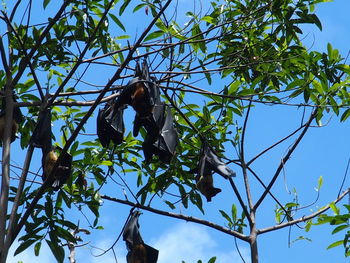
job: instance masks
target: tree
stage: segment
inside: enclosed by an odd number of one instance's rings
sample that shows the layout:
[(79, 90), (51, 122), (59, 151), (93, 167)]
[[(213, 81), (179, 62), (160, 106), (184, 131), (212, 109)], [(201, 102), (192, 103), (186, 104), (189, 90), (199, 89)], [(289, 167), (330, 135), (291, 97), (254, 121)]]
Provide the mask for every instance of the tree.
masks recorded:
[[(322, 30), (322, 25), (314, 12), (314, 6), (327, 0), (289, 0), (211, 1), (210, 6), (189, 10), (183, 27), (179, 21), (185, 19), (183, 13), (176, 13), (179, 7), (171, 1), (123, 1), (67, 0), (56, 3), (46, 0), (39, 6), (19, 0), (3, 8), (0, 18), (7, 31), (0, 39), (0, 49), (3, 68), (0, 72), (5, 123), (2, 145), (2, 170), (0, 226), (0, 262), (6, 262), (9, 248), (17, 237), (21, 242), (16, 254), (34, 245), (35, 254), (39, 254), (41, 243), (45, 240), (58, 261), (64, 261), (65, 252), (61, 245), (69, 242), (71, 249), (77, 241), (75, 234), (87, 228), (98, 229), (99, 209), (103, 199), (159, 214), (205, 225), (248, 243), (251, 248), (251, 262), (259, 262), (257, 237), (263, 234), (303, 223), (309, 228), (315, 223), (341, 224), (337, 231), (347, 228), (348, 211), (341, 214), (336, 204), (349, 193), (349, 189), (342, 192), (322, 208), (306, 215), (297, 199), (281, 202), (272, 190), (306, 135), (314, 125), (321, 127), (331, 112), (345, 122), (350, 114), (348, 88), (350, 70), (337, 50), (329, 44), (326, 53), (311, 51), (301, 43), (303, 24), (312, 24)], [(128, 122), (123, 144), (103, 147), (97, 137), (84, 134), (93, 125), (89, 121), (99, 105), (117, 98), (129, 79), (133, 76), (136, 63), (145, 58), (162, 92), (162, 98), (171, 108), (179, 138), (175, 157), (167, 165), (155, 156), (150, 164), (143, 162), (144, 158), (140, 151), (147, 135), (143, 128), (137, 138), (133, 138)], [(203, 198), (196, 185), (200, 150), (204, 144), (240, 176), (223, 179), (223, 187), (230, 187), (234, 193), (230, 202), (231, 212), (217, 208), (228, 223), (224, 226), (217, 222), (170, 212), (180, 203), (186, 208), (197, 207), (204, 215)], [(72, 175), (56, 193), (50, 186), (58, 163), (44, 183), (36, 179), (38, 174), (29, 171), (33, 158), (41, 159), (41, 155), (36, 156), (30, 138), (45, 109), (51, 109), (53, 130), (55, 144), (61, 147), (60, 156), (68, 152), (73, 156)], [(247, 154), (247, 145), (257, 143), (246, 139), (250, 123), (255, 121), (250, 112), (265, 105), (286, 106), (297, 117), (296, 108), (303, 108), (303, 113), (298, 125), (290, 132), (254, 154)], [(256, 171), (254, 163), (281, 146), (285, 152), (270, 178)], [(267, 198), (272, 198), (276, 204), (274, 225), (258, 228), (260, 208)], [(10, 157), (17, 142), (26, 155), (19, 178), (11, 176), (9, 168), (14, 167)], [(89, 208), (95, 217), (94, 223), (82, 225), (66, 215), (65, 210)], [(19, 139), (11, 145), (11, 123), (16, 107), (21, 107), (24, 117), (19, 128)], [(124, 196), (118, 196), (106, 189), (105, 184), (117, 179), (127, 191)], [(330, 208), (337, 213), (335, 217), (325, 214)], [(347, 252), (347, 234), (343, 242)], [(321, 189), (322, 181), (320, 177), (317, 188)], [(214, 175), (214, 186), (220, 180)], [(129, 22), (132, 14), (134, 24)]]

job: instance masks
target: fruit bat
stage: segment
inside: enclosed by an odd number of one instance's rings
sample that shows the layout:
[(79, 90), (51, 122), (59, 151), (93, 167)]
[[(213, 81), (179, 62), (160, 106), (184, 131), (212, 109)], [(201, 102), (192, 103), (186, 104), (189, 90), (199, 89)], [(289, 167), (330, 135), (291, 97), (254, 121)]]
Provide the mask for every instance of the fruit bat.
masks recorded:
[(136, 65), (134, 78), (127, 84), (118, 97), (116, 103), (119, 108), (122, 105), (129, 105), (133, 107), (140, 119), (141, 118), (148, 118), (151, 114), (155, 105), (160, 103), (160, 95), (159, 86), (155, 82), (155, 80), (150, 78), (148, 66), (145, 59), (142, 65), (142, 70), (138, 62)]
[(58, 159), (58, 157), (53, 146), (48, 147), (44, 146), (42, 149), (43, 154), (42, 159), (43, 174), (42, 177), (44, 182), (48, 177), (51, 173), (52, 179), (53, 177), (51, 186), (55, 191), (59, 190), (64, 183), (68, 180), (71, 174), (72, 156), (67, 152), (63, 154), (57, 167), (55, 171), (52, 173), (54, 167)]
[(123, 118), (124, 106), (118, 107), (117, 106), (114, 99), (112, 102), (105, 105), (104, 109), (100, 109), (98, 114), (97, 121), (97, 131), (98, 137), (103, 147), (108, 147), (111, 140), (116, 144), (122, 143), (125, 129)]
[(144, 243), (140, 234), (139, 230), (139, 226), (138, 219), (141, 213), (138, 211), (134, 211), (131, 216), (125, 227), (123, 234), (123, 239), (126, 243), (128, 251), (127, 258), (127, 263), (155, 263), (157, 262), (159, 251), (151, 247)]
[(47, 150), (51, 148), (52, 141), (51, 143), (52, 138), (51, 136), (52, 132), (51, 127), (51, 109), (47, 108), (44, 108), (39, 114), (38, 118), (38, 122), (33, 132), (30, 142), (34, 147), (42, 148), (47, 147)]
[[(173, 117), (171, 111), (170, 106), (163, 104), (162, 107), (156, 108), (156, 113), (159, 109), (158, 118), (159, 119), (155, 121), (156, 125), (160, 125), (161, 129), (160, 128), (158, 135), (148, 131), (149, 129), (146, 124), (145, 128), (148, 133), (146, 135), (145, 140), (142, 146), (146, 162), (149, 162), (152, 158), (153, 155), (157, 155), (162, 162), (166, 163), (170, 163), (175, 151), (178, 141), (178, 134), (173, 124)], [(155, 116), (155, 114), (152, 115)]]
[(221, 189), (214, 187), (212, 174), (214, 170), (226, 179), (236, 176), (235, 172), (230, 169), (215, 153), (211, 150), (205, 141), (202, 145), (198, 167), (198, 174), (196, 177), (196, 184), (197, 188), (206, 198), (209, 203), (213, 197), (221, 191)]
[[(13, 109), (13, 113), (11, 131), (11, 142), (13, 142), (17, 137), (16, 135), (18, 131), (19, 125), (23, 120), (23, 116), (19, 107), (17, 106), (16, 105)], [(1, 109), (0, 114), (0, 140), (3, 141), (4, 132), (5, 126), (6, 103), (6, 101), (5, 96), (2, 101)], [(14, 102), (16, 102), (16, 99), (14, 95), (13, 98)]]

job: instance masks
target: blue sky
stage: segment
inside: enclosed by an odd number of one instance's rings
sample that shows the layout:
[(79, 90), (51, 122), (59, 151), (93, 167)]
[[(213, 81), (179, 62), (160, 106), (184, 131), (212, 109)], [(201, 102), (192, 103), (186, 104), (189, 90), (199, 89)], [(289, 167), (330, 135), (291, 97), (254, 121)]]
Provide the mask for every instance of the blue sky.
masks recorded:
[[(305, 215), (336, 198), (339, 188), (339, 180), (344, 174), (349, 154), (350, 143), (348, 139), (350, 128), (348, 123), (340, 124), (336, 116), (329, 115), (330, 123), (324, 128), (312, 128), (299, 148), (288, 163), (285, 170), (285, 177), (280, 178), (273, 190), (283, 203), (290, 201), (294, 196), (288, 192), (296, 189), (301, 205), (312, 203), (317, 195), (316, 189), (318, 177), (323, 176), (324, 182), (317, 205), (304, 210)], [(197, 262), (201, 258), (205, 263), (212, 256), (218, 256), (218, 263), (240, 262), (232, 237), (227, 236), (205, 227), (155, 215), (145, 211), (140, 218), (141, 230), (145, 242), (160, 250), (159, 263), (180, 263), (182, 259), (187, 263)], [(331, 228), (324, 226), (316, 226), (308, 233), (296, 227), (282, 230), (260, 236), (259, 243), (260, 262), (319, 262), (323, 263), (334, 262), (342, 263), (349, 261), (344, 258), (342, 248), (326, 250), (327, 245), (343, 237), (330, 235)], [(252, 109), (252, 120), (248, 125), (247, 141), (250, 142), (247, 151), (248, 156), (252, 157), (274, 141), (284, 136), (297, 127), (302, 115), (302, 109), (289, 109), (284, 106), (272, 107), (265, 106)], [(345, 56), (349, 50), (350, 36), (349, 32), (350, 24), (348, 12), (350, 8), (350, 2), (346, 0), (335, 0), (334, 2), (317, 5), (316, 11), (323, 25), (323, 32), (319, 32), (316, 28), (305, 27), (304, 32), (306, 36), (304, 42), (306, 46), (313, 50), (324, 51), (328, 41)], [(86, 247), (77, 249), (77, 262), (92, 263), (102, 261), (106, 263), (115, 262), (112, 253), (108, 253), (102, 257), (93, 257), (100, 252), (90, 246), (106, 249), (110, 246), (118, 235), (131, 208), (105, 201), (101, 214), (100, 224), (104, 226), (104, 230), (94, 232), (89, 236), (81, 235), (84, 240), (91, 242)], [(206, 218), (211, 218), (221, 224), (225, 223), (217, 211), (218, 207), (229, 212), (232, 200), (235, 202), (235, 198), (231, 190), (223, 185), (223, 179), (216, 177), (217, 183), (224, 190), (211, 203), (204, 203), (205, 216), (193, 209), (188, 211), (179, 205), (174, 212)], [(255, 168), (268, 181), (287, 148), (293, 142), (293, 138), (271, 152), (268, 156), (256, 161)], [(262, 212), (258, 213), (259, 227), (271, 226), (274, 222), (274, 204), (269, 198), (262, 204)], [(33, 262), (34, 252), (30, 249), (8, 261), (11, 263), (22, 259), (25, 263)], [(126, 248), (123, 241), (119, 241), (115, 248), (119, 263), (125, 263)], [(42, 262), (55, 262), (48, 249), (43, 248), (40, 257), (34, 261)], [(238, 241), (239, 249), (249, 263), (249, 248), (243, 243)], [(289, 234), (291, 242), (301, 236), (312, 239), (312, 243), (304, 240), (295, 242), (288, 247)], [(237, 172), (237, 185), (241, 185), (241, 174), (237, 167), (232, 166)], [(89, 126), (87, 132), (93, 132), (94, 126)], [(254, 185), (256, 192), (261, 191), (258, 185)], [(13, 157), (16, 162), (20, 163), (17, 157)], [(143, 31), (143, 26), (137, 32)], [(77, 213), (76, 210), (67, 213)], [(349, 185), (348, 179), (345, 186)], [(105, 83), (102, 78), (101, 83)]]

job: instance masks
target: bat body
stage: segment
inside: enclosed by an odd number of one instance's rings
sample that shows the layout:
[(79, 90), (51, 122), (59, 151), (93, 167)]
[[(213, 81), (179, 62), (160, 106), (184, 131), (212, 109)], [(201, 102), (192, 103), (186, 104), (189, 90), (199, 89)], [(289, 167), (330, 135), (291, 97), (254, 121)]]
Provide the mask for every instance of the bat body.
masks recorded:
[(201, 175), (198, 179), (196, 184), (197, 188), (206, 198), (208, 202), (211, 202), (212, 198), (213, 197), (217, 194), (221, 192), (221, 189), (213, 186), (213, 177), (211, 173), (205, 175)]
[(141, 213), (138, 211), (134, 211), (131, 216), (125, 227), (123, 234), (123, 239), (126, 243), (128, 251), (127, 258), (127, 263), (156, 263), (158, 258), (158, 250), (151, 247), (144, 243), (140, 234), (139, 230), (139, 226), (138, 219)]
[(206, 198), (209, 203), (213, 197), (221, 191), (221, 189), (214, 187), (213, 182), (213, 175), (212, 177), (213, 172), (216, 172), (222, 176), (226, 179), (236, 176), (235, 172), (230, 169), (209, 147), (207, 143), (203, 143), (200, 154), (200, 160), (198, 166), (198, 174), (196, 177), (196, 184), (197, 188)]
[(65, 183), (70, 176), (71, 172), (72, 160), (72, 156), (68, 153), (64, 153), (61, 157), (60, 162), (54, 172), (53, 169), (58, 160), (58, 156), (55, 150), (55, 147), (52, 146), (52, 140), (51, 117), (51, 108), (44, 108), (39, 114), (37, 124), (33, 132), (32, 136), (30, 140), (30, 144), (37, 148), (41, 148), (42, 152), (42, 163), (43, 171), (42, 178), (44, 182), (48, 179), (52, 181), (51, 187), (55, 190), (59, 190), (61, 186)]
[(52, 139), (51, 118), (51, 109), (45, 108), (47, 109), (44, 109), (39, 113), (38, 120), (37, 124), (33, 132), (30, 142), (34, 147), (43, 148), (41, 149), (46, 148), (47, 152), (51, 149), (52, 143)]
[[(19, 107), (14, 107), (13, 110), (12, 122), (11, 127), (11, 144), (17, 138), (16, 134), (17, 134), (19, 128), (19, 124), (23, 121), (23, 116)], [(1, 107), (0, 116), (0, 140), (3, 141), (5, 126), (6, 103), (6, 102), (5, 98), (3, 98)], [(16, 99), (14, 95), (13, 98), (14, 102), (16, 102)]]
[(147, 263), (147, 253), (146, 248), (144, 244), (138, 244), (134, 246), (133, 249), (128, 252), (127, 257), (127, 263)]
[(53, 147), (51, 146), (48, 150), (45, 146), (42, 150), (43, 152), (42, 161), (43, 173), (42, 175), (43, 181), (46, 181), (49, 175), (53, 176), (52, 177), (52, 182), (51, 186), (55, 191), (59, 190), (66, 181), (67, 181), (71, 174), (72, 157), (69, 153), (65, 153), (61, 158), (60, 162), (57, 167), (55, 171), (53, 173), (53, 169), (58, 159), (58, 156), (55, 151)]
[(57, 161), (58, 157), (54, 150), (52, 149), (46, 153), (43, 153), (42, 161), (43, 173), (43, 180), (45, 181), (48, 175), (50, 175), (53, 169), (53, 168)]
[(108, 147), (112, 140), (114, 144), (118, 144), (122, 143), (125, 129), (123, 118), (124, 107), (117, 107), (115, 100), (105, 105), (104, 109), (100, 109), (98, 114), (97, 121), (97, 131), (98, 137), (103, 147)]
[[(18, 131), (19, 125), (15, 120), (12, 120), (11, 135), (11, 142), (12, 142), (16, 139), (16, 135)], [(4, 132), (5, 128), (5, 116), (3, 115), (4, 116), (0, 116), (0, 140), (3, 141)]]

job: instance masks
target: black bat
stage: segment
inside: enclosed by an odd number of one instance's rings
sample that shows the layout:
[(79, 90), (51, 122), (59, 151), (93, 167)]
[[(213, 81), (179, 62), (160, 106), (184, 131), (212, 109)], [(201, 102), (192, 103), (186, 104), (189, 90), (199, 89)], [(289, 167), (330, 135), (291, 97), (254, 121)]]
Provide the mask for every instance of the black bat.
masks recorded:
[(206, 142), (203, 142), (200, 154), (200, 158), (198, 168), (198, 174), (196, 177), (196, 185), (198, 189), (206, 198), (209, 203), (213, 197), (221, 191), (221, 189), (214, 187), (213, 183), (213, 179), (212, 175), (214, 171), (218, 173), (226, 179), (236, 176), (235, 172), (230, 169), (215, 153), (211, 150)]
[(126, 243), (128, 251), (127, 258), (127, 263), (155, 263), (157, 262), (159, 251), (144, 243), (140, 234), (139, 227), (138, 219), (141, 213), (138, 211), (134, 211), (131, 216), (125, 227), (123, 234), (123, 239)]
[(59, 190), (62, 186), (69, 178), (71, 174), (72, 157), (68, 152), (64, 153), (55, 171), (53, 172), (53, 168), (58, 160), (58, 156), (55, 151), (55, 149), (52, 145), (49, 147), (45, 145), (42, 149), (43, 154), (42, 159), (42, 163), (43, 171), (42, 178), (45, 182), (51, 173), (52, 182), (51, 186), (55, 191)]
[(144, 151), (145, 161), (148, 162), (151, 160), (153, 155), (157, 155), (162, 162), (166, 163), (170, 163), (171, 160), (175, 153), (175, 151), (178, 141), (178, 134), (174, 126), (173, 121), (173, 117), (171, 111), (170, 106), (164, 104), (161, 106), (157, 110), (161, 111), (157, 115), (159, 119), (155, 121), (156, 125), (160, 125), (161, 128), (156, 136), (150, 130), (146, 124), (145, 128), (148, 132), (145, 138), (145, 140), (142, 146)]
[[(11, 142), (15, 141), (16, 137), (17, 138), (16, 134), (17, 134), (19, 128), (19, 124), (23, 121), (23, 116), (19, 107), (17, 106), (16, 105), (13, 109), (12, 123), (11, 130)], [(4, 132), (5, 124), (6, 105), (6, 101), (5, 96), (2, 100), (2, 102), (0, 114), (0, 140), (3, 141)], [(15, 103), (16, 101), (16, 99), (14, 95), (13, 94), (13, 99)]]
[(44, 108), (39, 114), (38, 118), (38, 122), (33, 132), (32, 136), (29, 143), (35, 147), (42, 148), (50, 149), (52, 144), (52, 139), (51, 118), (51, 109), (47, 108)]
[(97, 121), (97, 131), (98, 137), (103, 147), (108, 147), (108, 146), (112, 140), (114, 144), (118, 144), (122, 143), (125, 129), (123, 117), (124, 107), (117, 107), (114, 99), (111, 103), (106, 103), (104, 109), (100, 109), (98, 114)]
[(134, 78), (129, 81), (118, 97), (116, 103), (119, 108), (122, 105), (129, 105), (133, 107), (137, 114), (141, 118), (146, 118), (150, 116), (152, 112), (155, 105), (160, 103), (160, 93), (159, 88), (154, 79), (151, 79), (149, 75), (149, 69), (146, 60), (145, 59), (142, 65), (142, 70), (138, 62), (136, 65)]

